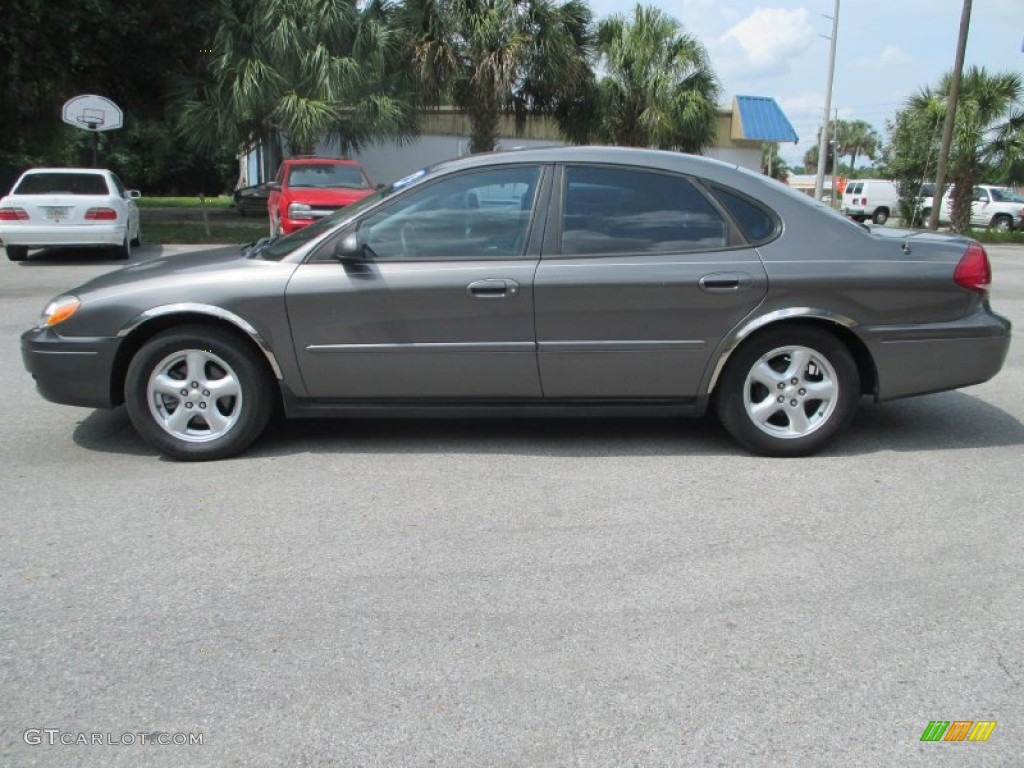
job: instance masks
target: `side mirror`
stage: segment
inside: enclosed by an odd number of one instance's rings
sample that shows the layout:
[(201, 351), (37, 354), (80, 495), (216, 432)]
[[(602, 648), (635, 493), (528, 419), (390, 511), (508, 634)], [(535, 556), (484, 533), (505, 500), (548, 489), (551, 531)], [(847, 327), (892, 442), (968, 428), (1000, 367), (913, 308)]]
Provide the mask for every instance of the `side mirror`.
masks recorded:
[(282, 185), (274, 181), (272, 182), (267, 182), (265, 186), (268, 190), (279, 191), (282, 189)]
[(336, 244), (334, 248), (334, 257), (341, 261), (363, 260), (364, 256), (363, 249), (358, 233), (354, 231), (343, 236)]
[(135, 200), (140, 199), (142, 196), (140, 191), (132, 189), (127, 191), (127, 195), (130, 199)]

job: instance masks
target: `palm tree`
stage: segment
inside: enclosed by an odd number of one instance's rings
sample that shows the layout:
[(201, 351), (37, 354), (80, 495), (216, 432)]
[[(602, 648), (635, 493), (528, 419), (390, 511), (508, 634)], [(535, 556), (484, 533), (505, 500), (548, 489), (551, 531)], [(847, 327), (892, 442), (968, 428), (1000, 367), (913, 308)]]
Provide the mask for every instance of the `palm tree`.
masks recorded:
[(210, 154), (224, 147), (235, 148), (256, 142), (271, 145), (274, 134), (284, 134), (294, 154), (310, 154), (320, 139), (335, 139), (344, 154), (376, 138), (408, 136), (416, 129), (412, 82), (401, 65), (406, 41), (391, 21), (395, 10), (384, 0), (375, 0), (359, 8), (350, 0), (217, 0), (217, 25), (212, 46), (214, 52), (205, 69), (185, 83), (180, 97), (179, 128), (196, 149)]
[(791, 169), (783, 158), (779, 154), (779, 144), (776, 142), (766, 142), (762, 144), (761, 169), (762, 173), (785, 183), (788, 179)]
[(862, 155), (872, 160), (877, 157), (881, 144), (881, 139), (878, 133), (866, 122), (862, 120), (839, 120), (835, 130), (838, 144), (837, 155), (842, 156), (850, 156), (850, 166), (851, 172), (855, 167), (857, 158)]
[(436, 104), (450, 102), (467, 112), (471, 126), (470, 151), (474, 153), (494, 150), (502, 114), (513, 113), (521, 118), (530, 112), (554, 112), (560, 108), (563, 117), (569, 117), (566, 107), (579, 93), (587, 90), (593, 78), (589, 65), (592, 16), (584, 0), (569, 0), (560, 4), (552, 0), (408, 0), (406, 7), (406, 23), (414, 38), (414, 68), (420, 76), (429, 101)]
[(656, 8), (637, 5), (630, 21), (619, 14), (602, 21), (598, 28), (598, 68), (606, 74), (599, 82), (597, 93), (598, 115), (597, 138), (605, 143), (698, 152), (712, 145), (716, 137), (717, 105), (720, 87), (704, 47), (696, 38), (683, 32), (679, 22)]
[[(1014, 137), (1021, 129), (1022, 122), (1013, 110), (1019, 110), (1024, 92), (1024, 82), (1019, 74), (1010, 72), (991, 74), (984, 68), (972, 67), (963, 74), (948, 164), (950, 181), (954, 184), (952, 204), (952, 229), (959, 232), (969, 228), (973, 190), (984, 162), (1014, 145)], [(909, 100), (906, 110), (919, 117), (922, 123), (930, 123), (945, 114), (952, 77), (947, 73), (935, 89), (925, 88)]]

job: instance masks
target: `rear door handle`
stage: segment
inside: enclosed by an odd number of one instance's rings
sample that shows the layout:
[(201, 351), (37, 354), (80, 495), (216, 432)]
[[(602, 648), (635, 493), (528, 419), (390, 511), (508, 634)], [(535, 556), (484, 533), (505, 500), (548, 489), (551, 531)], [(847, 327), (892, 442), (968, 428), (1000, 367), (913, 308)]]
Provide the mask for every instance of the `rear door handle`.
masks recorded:
[(718, 293), (735, 292), (743, 288), (749, 287), (752, 283), (752, 279), (750, 275), (745, 273), (714, 273), (702, 277), (699, 281), (700, 287), (707, 292)]
[(519, 291), (519, 285), (516, 281), (508, 279), (502, 279), (490, 278), (472, 282), (467, 286), (467, 290), (470, 295), (475, 298), (503, 298), (517, 295)]

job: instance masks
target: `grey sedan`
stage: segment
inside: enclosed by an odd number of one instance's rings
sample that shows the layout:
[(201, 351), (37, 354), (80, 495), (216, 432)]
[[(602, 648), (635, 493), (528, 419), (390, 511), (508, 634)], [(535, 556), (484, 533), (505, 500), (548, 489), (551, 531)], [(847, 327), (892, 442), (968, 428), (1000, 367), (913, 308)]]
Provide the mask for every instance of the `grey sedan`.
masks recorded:
[(290, 236), (254, 244), (133, 264), (56, 297), (22, 340), (24, 361), (44, 397), (60, 403), (107, 409), (124, 403), (135, 427), (156, 449), (178, 459), (216, 459), (240, 453), (260, 435), (277, 405), (289, 416), (622, 414), (699, 415), (712, 408), (739, 443), (758, 454), (802, 456), (821, 449), (841, 430), (865, 395), (878, 401), (978, 384), (998, 373), (1008, 350), (1011, 325), (989, 307), (990, 267), (983, 246), (969, 239), (911, 231), (869, 230), (765, 177), (715, 161), (673, 153), (613, 148), (555, 148), (471, 157), (425, 169)]

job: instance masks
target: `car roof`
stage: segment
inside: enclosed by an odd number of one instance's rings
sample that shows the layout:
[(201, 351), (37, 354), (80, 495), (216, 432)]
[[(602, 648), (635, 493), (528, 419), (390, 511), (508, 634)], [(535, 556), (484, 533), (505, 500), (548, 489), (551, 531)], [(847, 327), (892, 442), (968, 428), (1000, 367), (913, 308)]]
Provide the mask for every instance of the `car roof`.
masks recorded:
[(359, 166), (360, 164), (354, 160), (341, 158), (323, 157), (304, 156), (298, 157), (286, 158), (283, 162), (295, 165), (304, 164), (320, 164), (327, 163), (343, 165)]
[(26, 170), (23, 175), (42, 173), (74, 173), (79, 174), (83, 173), (104, 174), (109, 174), (112, 172), (108, 169), (88, 168), (76, 168), (61, 167), (57, 168), (35, 168)]
[(511, 150), (477, 154), (440, 163), (437, 168), (468, 167), (483, 165), (527, 163), (531, 162), (552, 163), (578, 162), (632, 165), (678, 170), (683, 164), (692, 172), (698, 172), (700, 168), (709, 170), (736, 169), (737, 165), (709, 158), (672, 151), (627, 147), (599, 146), (554, 146), (537, 148), (519, 148)]

